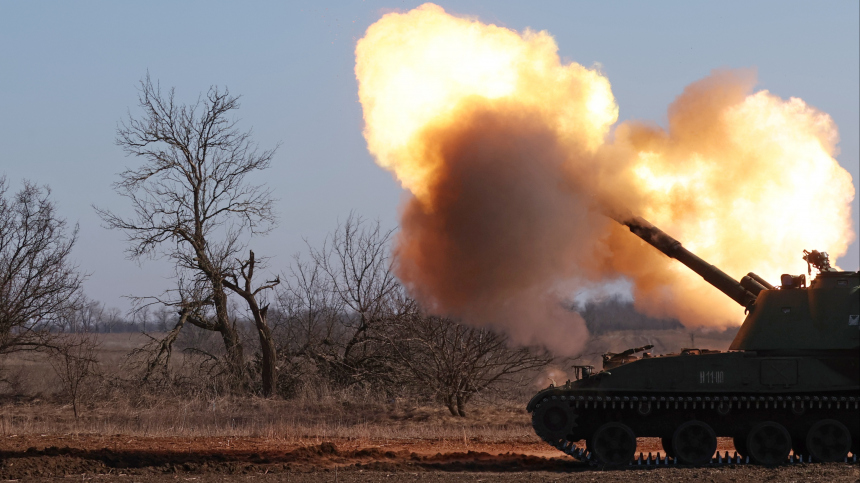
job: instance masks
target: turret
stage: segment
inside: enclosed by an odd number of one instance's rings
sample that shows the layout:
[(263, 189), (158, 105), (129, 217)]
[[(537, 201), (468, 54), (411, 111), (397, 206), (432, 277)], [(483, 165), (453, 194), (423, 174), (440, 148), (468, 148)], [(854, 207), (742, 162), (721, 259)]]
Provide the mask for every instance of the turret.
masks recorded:
[(713, 286), (747, 309), (748, 314), (729, 350), (763, 351), (770, 353), (790, 353), (797, 350), (812, 351), (856, 351), (860, 345), (860, 272), (839, 271), (831, 267), (827, 252), (805, 251), (803, 259), (809, 264), (809, 275), (815, 269), (819, 274), (807, 285), (805, 275), (782, 274), (780, 287), (773, 286), (757, 275), (751, 272), (738, 281), (683, 247), (681, 243), (639, 216), (612, 217), (636, 235), (668, 256), (679, 261), (701, 276)]

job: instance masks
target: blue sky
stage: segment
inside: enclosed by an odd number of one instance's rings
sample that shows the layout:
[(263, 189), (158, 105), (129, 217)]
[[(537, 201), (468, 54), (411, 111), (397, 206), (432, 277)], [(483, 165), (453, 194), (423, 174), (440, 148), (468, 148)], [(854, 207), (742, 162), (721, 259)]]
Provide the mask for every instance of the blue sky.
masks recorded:
[[(214, 83), (242, 95), (241, 126), (252, 128), (262, 148), (284, 142), (264, 178), (279, 199), (280, 226), (267, 237), (252, 241), (256, 253), (273, 256), (272, 270), (284, 270), (293, 254), (304, 250), (304, 239), (316, 245), (352, 210), (394, 228), (402, 192), (391, 176), (373, 164), (361, 135), (362, 121), (353, 71), (355, 42), (385, 11), (411, 9), (422, 2), (393, 1), (317, 2), (0, 2), (0, 170), (16, 188), (22, 179), (50, 185), (64, 217), (80, 224), (80, 240), (74, 255), (83, 269), (92, 274), (86, 285), (88, 294), (112, 305), (127, 306), (120, 296), (156, 294), (169, 286), (170, 268), (162, 261), (146, 261), (141, 265), (125, 259), (122, 233), (103, 230), (91, 204), (127, 211), (128, 205), (111, 191), (111, 184), (129, 160), (114, 143), (116, 124), (136, 104), (136, 82), (148, 72), (164, 86), (175, 86), (180, 99), (190, 101)], [(799, 97), (833, 117), (841, 132), (839, 161), (851, 174), (857, 187), (860, 152), (860, 1), (836, 0), (822, 2), (514, 2), (484, 1), (436, 2), (452, 13), (468, 15), (509, 28), (547, 30), (556, 38), (562, 59), (590, 66), (598, 62), (610, 80), (620, 109), (620, 119), (648, 119), (666, 125), (666, 107), (687, 85), (717, 68), (756, 67), (759, 86), (784, 98)], [(860, 266), (857, 242), (840, 264), (851, 270)], [(859, 201), (853, 204), (856, 232)]]

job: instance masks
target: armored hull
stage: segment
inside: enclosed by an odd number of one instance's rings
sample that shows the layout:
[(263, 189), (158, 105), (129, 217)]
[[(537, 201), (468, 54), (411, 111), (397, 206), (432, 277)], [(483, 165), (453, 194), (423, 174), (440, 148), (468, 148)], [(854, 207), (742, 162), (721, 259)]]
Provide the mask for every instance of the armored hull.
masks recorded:
[[(770, 465), (787, 461), (791, 452), (808, 460), (840, 461), (860, 448), (860, 272), (833, 271), (824, 252), (807, 252), (805, 258), (820, 273), (807, 287), (804, 276), (783, 275), (781, 287), (772, 286), (751, 272), (739, 282), (681, 248), (681, 244), (640, 218), (622, 222), (641, 238), (689, 267), (747, 309), (748, 314), (728, 352), (686, 348), (679, 354), (653, 357), (646, 353), (641, 359), (631, 355), (646, 347), (604, 356), (604, 371), (584, 370), (580, 379), (539, 391), (528, 404), (535, 431), (547, 443), (567, 453), (609, 465), (627, 464), (634, 458), (637, 437), (661, 437), (665, 454), (683, 464), (699, 465), (710, 462), (716, 451), (718, 437), (732, 437), (737, 450), (745, 460)], [(585, 447), (576, 447), (584, 439)]]
[(532, 413), (534, 430), (547, 443), (569, 453), (576, 450), (575, 443), (586, 439), (587, 451), (605, 464), (625, 464), (635, 456), (635, 437), (661, 437), (666, 455), (688, 464), (703, 464), (710, 461), (716, 450), (716, 437), (733, 437), (741, 455), (763, 464), (776, 464), (784, 461), (792, 448), (796, 454), (809, 455), (811, 450), (819, 461), (843, 460), (848, 451), (857, 452), (856, 442), (860, 440), (860, 395), (857, 353), (790, 355), (760, 354), (752, 351), (704, 354), (688, 350), (688, 354), (640, 359), (559, 387), (549, 387), (534, 396), (527, 408)]

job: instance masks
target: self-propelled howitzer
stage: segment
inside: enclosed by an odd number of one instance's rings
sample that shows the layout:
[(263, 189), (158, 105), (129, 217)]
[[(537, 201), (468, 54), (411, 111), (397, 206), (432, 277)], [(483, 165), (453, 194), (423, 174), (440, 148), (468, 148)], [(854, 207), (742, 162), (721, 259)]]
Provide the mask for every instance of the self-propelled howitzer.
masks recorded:
[[(684, 264), (744, 308), (747, 316), (728, 352), (694, 348), (682, 349), (681, 353), (655, 357), (648, 353), (637, 359), (633, 350), (604, 356), (604, 370), (596, 373), (589, 366), (576, 372), (583, 377), (559, 387), (551, 386), (535, 395), (528, 405), (535, 431), (543, 440), (569, 454), (610, 465), (627, 464), (636, 452), (636, 437), (661, 437), (666, 455), (683, 464), (704, 464), (710, 462), (716, 450), (718, 436), (732, 437), (741, 458), (764, 464), (779, 464), (791, 458), (807, 457), (820, 461), (840, 461), (851, 452), (857, 455), (860, 431), (860, 272), (839, 271), (831, 268), (826, 252), (804, 252), (811, 276), (814, 267), (818, 276), (807, 285), (805, 275), (782, 275), (778, 288), (751, 272), (738, 281), (684, 248), (679, 242), (640, 217), (629, 217), (617, 220), (653, 247)], [(576, 444), (585, 439), (585, 448)]]

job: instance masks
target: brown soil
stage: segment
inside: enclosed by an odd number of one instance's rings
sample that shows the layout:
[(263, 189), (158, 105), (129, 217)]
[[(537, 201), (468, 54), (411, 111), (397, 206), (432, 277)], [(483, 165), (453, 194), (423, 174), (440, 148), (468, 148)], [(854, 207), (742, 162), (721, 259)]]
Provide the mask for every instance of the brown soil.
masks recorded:
[[(357, 440), (308, 441), (301, 443), (259, 438), (153, 438), (120, 436), (80, 436), (36, 435), (4, 437), (0, 442), (0, 479), (45, 479), (74, 476), (85, 479), (143, 481), (166, 478), (201, 481), (248, 479), (303, 481), (376, 481), (380, 480), (465, 481), (550, 481), (571, 479), (606, 482), (637, 481), (686, 481), (693, 480), (749, 482), (754, 481), (858, 481), (860, 470), (857, 464), (797, 465), (769, 468), (742, 465), (707, 468), (626, 468), (608, 471), (581, 463), (539, 443), (528, 441), (498, 443), (456, 440), (395, 440), (379, 441)], [(660, 449), (659, 440), (643, 437), (639, 449), (656, 453)], [(730, 441), (721, 438), (720, 451), (733, 451)]]

